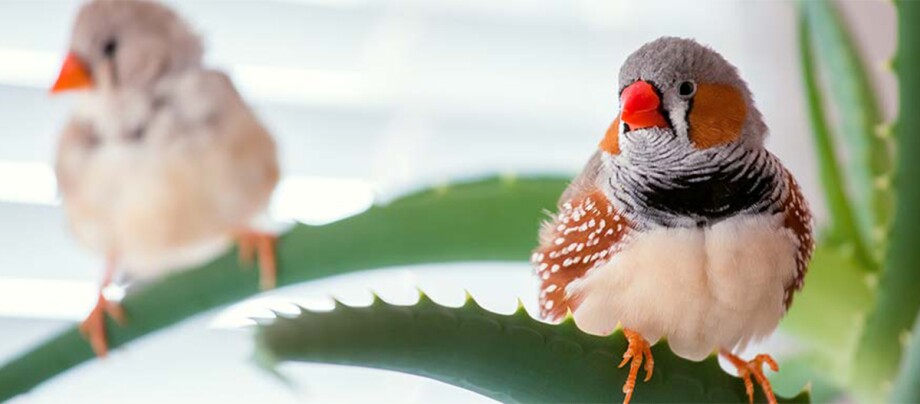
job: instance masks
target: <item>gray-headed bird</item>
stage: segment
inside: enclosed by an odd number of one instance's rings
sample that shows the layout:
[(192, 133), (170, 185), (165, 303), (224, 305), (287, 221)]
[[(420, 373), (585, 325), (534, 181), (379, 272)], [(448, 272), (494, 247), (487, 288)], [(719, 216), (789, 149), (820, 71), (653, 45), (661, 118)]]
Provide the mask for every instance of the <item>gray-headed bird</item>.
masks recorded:
[[(262, 288), (272, 288), (276, 281), (273, 235), (253, 228), (253, 218), (265, 209), (279, 176), (275, 142), (223, 73), (201, 67), (201, 42), (175, 13), (160, 5), (144, 1), (99, 1), (86, 4), (78, 16), (68, 56), (53, 90), (90, 89), (80, 99), (71, 118), (60, 138), (55, 166), (64, 207), (73, 233), (80, 243), (108, 257), (102, 288), (109, 284), (117, 267), (138, 278), (151, 277), (196, 261), (220, 247), (227, 238), (239, 239), (241, 257), (247, 262), (258, 252)], [(124, 316), (117, 304), (107, 301), (100, 290), (97, 304), (81, 327), (99, 356), (107, 354), (105, 313), (122, 322)]]
[(562, 195), (558, 211), (540, 231), (540, 243), (531, 260), (541, 281), (540, 300), (542, 316), (556, 320), (570, 311), (581, 329), (605, 335), (622, 325), (629, 344), (620, 367), (631, 362), (629, 375), (623, 389), (626, 403), (631, 399), (640, 367), (645, 360), (646, 381), (652, 376), (653, 364), (650, 345), (665, 337), (675, 354), (697, 361), (717, 351), (737, 367), (753, 402), (753, 377), (761, 386), (770, 403), (776, 400), (761, 367), (764, 363), (777, 370), (776, 363), (767, 355), (759, 355), (748, 363), (732, 353), (771, 334), (792, 303), (793, 292), (800, 290), (814, 246), (810, 210), (793, 176), (763, 145), (767, 129), (748, 89), (735, 67), (713, 50), (689, 39), (661, 38), (641, 47), (628, 57), (619, 74), (620, 111), (585, 168)]

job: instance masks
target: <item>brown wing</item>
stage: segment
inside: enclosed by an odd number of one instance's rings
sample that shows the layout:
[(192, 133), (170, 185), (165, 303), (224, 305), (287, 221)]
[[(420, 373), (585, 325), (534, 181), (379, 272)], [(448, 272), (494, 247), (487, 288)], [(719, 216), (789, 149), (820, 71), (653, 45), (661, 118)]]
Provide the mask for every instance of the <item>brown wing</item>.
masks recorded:
[(577, 181), (565, 192), (570, 198), (560, 204), (559, 212), (543, 225), (540, 234), (540, 245), (531, 258), (537, 275), (541, 278), (540, 304), (542, 317), (554, 320), (563, 317), (569, 309), (574, 311), (580, 300), (578, 296), (571, 296), (566, 293), (566, 287), (574, 280), (581, 278), (590, 270), (606, 262), (618, 251), (630, 228), (630, 224), (626, 218), (618, 214), (602, 191), (595, 186), (583, 187)]
[(796, 259), (796, 275), (793, 281), (785, 287), (784, 306), (787, 310), (791, 305), (794, 293), (802, 289), (805, 275), (815, 246), (812, 228), (812, 216), (808, 206), (795, 179), (788, 171), (784, 171), (790, 192), (785, 204), (785, 227), (792, 231), (798, 244)]

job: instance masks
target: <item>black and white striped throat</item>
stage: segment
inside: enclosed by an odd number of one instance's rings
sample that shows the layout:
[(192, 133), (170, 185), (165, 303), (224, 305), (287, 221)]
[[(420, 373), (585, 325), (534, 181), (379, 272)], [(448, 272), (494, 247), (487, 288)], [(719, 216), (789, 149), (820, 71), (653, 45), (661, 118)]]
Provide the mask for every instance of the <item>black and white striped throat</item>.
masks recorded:
[(611, 156), (609, 163), (613, 169), (606, 188), (616, 208), (641, 226), (692, 227), (706, 227), (737, 214), (778, 213), (782, 208), (782, 201), (786, 191), (781, 167), (774, 156), (761, 147), (747, 147), (740, 143), (704, 150), (699, 150), (674, 138), (660, 141), (657, 147), (639, 148), (619, 156)]

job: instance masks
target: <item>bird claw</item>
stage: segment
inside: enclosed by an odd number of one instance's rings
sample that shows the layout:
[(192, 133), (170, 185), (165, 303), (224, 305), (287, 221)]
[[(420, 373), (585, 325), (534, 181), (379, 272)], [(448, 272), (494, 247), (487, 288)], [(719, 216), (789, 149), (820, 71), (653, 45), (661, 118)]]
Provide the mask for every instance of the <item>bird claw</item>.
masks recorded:
[(617, 368), (621, 368), (631, 361), (628, 377), (623, 387), (623, 392), (625, 396), (623, 404), (629, 404), (634, 391), (639, 369), (645, 360), (645, 366), (646, 376), (643, 382), (648, 382), (652, 377), (654, 366), (654, 360), (648, 342), (638, 333), (628, 329), (623, 329), (629, 345), (623, 355), (623, 359)]
[(126, 317), (123, 309), (118, 303), (109, 301), (100, 293), (96, 304), (88, 316), (81, 324), (79, 328), (80, 332), (88, 339), (93, 350), (97, 357), (102, 358), (106, 357), (108, 352), (108, 342), (106, 330), (106, 314), (114, 320), (118, 325), (122, 325), (126, 324)]
[(749, 403), (753, 404), (754, 400), (754, 389), (752, 377), (759, 384), (765, 395), (768, 403), (772, 404), (776, 404), (777, 402), (770, 383), (763, 371), (763, 365), (766, 364), (773, 372), (779, 372), (779, 367), (776, 361), (768, 354), (759, 354), (753, 359), (749, 361), (745, 361), (739, 357), (723, 349), (721, 354), (732, 363), (737, 368), (739, 377), (743, 379), (745, 385), (745, 389), (749, 399)]
[(253, 231), (243, 231), (238, 233), (237, 237), (239, 246), (239, 259), (241, 264), (246, 267), (251, 266), (257, 253), (258, 257), (258, 265), (260, 272), (260, 286), (262, 290), (268, 290), (274, 288), (277, 283), (277, 266), (275, 252), (275, 245), (277, 237), (271, 234)]

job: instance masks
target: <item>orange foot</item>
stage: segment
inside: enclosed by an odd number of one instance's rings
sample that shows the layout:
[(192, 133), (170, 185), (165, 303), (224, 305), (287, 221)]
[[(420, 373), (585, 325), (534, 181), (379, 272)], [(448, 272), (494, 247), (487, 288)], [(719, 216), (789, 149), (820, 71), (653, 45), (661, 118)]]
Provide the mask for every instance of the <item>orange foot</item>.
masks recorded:
[(762, 367), (765, 362), (775, 373), (780, 369), (774, 359), (770, 355), (764, 354), (760, 354), (750, 361), (746, 361), (728, 351), (723, 349), (720, 353), (737, 368), (739, 376), (744, 380), (746, 391), (750, 403), (754, 403), (754, 389), (751, 377), (753, 376), (761, 387), (767, 399), (767, 403), (776, 404), (777, 402), (770, 383), (764, 374)]
[(276, 236), (271, 234), (248, 230), (238, 233), (239, 251), (239, 259), (243, 265), (250, 266), (254, 260), (254, 256), (257, 251), (258, 255), (258, 261), (260, 272), (260, 285), (263, 290), (271, 289), (275, 287), (277, 282), (277, 269), (275, 253), (275, 248)]
[(106, 314), (112, 317), (120, 326), (126, 323), (123, 309), (116, 303), (107, 301), (100, 291), (96, 305), (85, 320), (81, 324), (79, 328), (81, 332), (89, 341), (94, 352), (99, 358), (103, 358), (107, 356), (108, 348), (108, 342), (106, 332)]
[(652, 376), (654, 367), (654, 362), (649, 343), (638, 333), (629, 329), (623, 329), (628, 342), (628, 347), (623, 356), (623, 361), (617, 366), (621, 368), (631, 361), (630, 371), (627, 379), (623, 387), (623, 392), (625, 396), (623, 404), (629, 404), (635, 387), (639, 369), (644, 359), (646, 360), (645, 366), (646, 376), (644, 380), (646, 382), (650, 380)]

